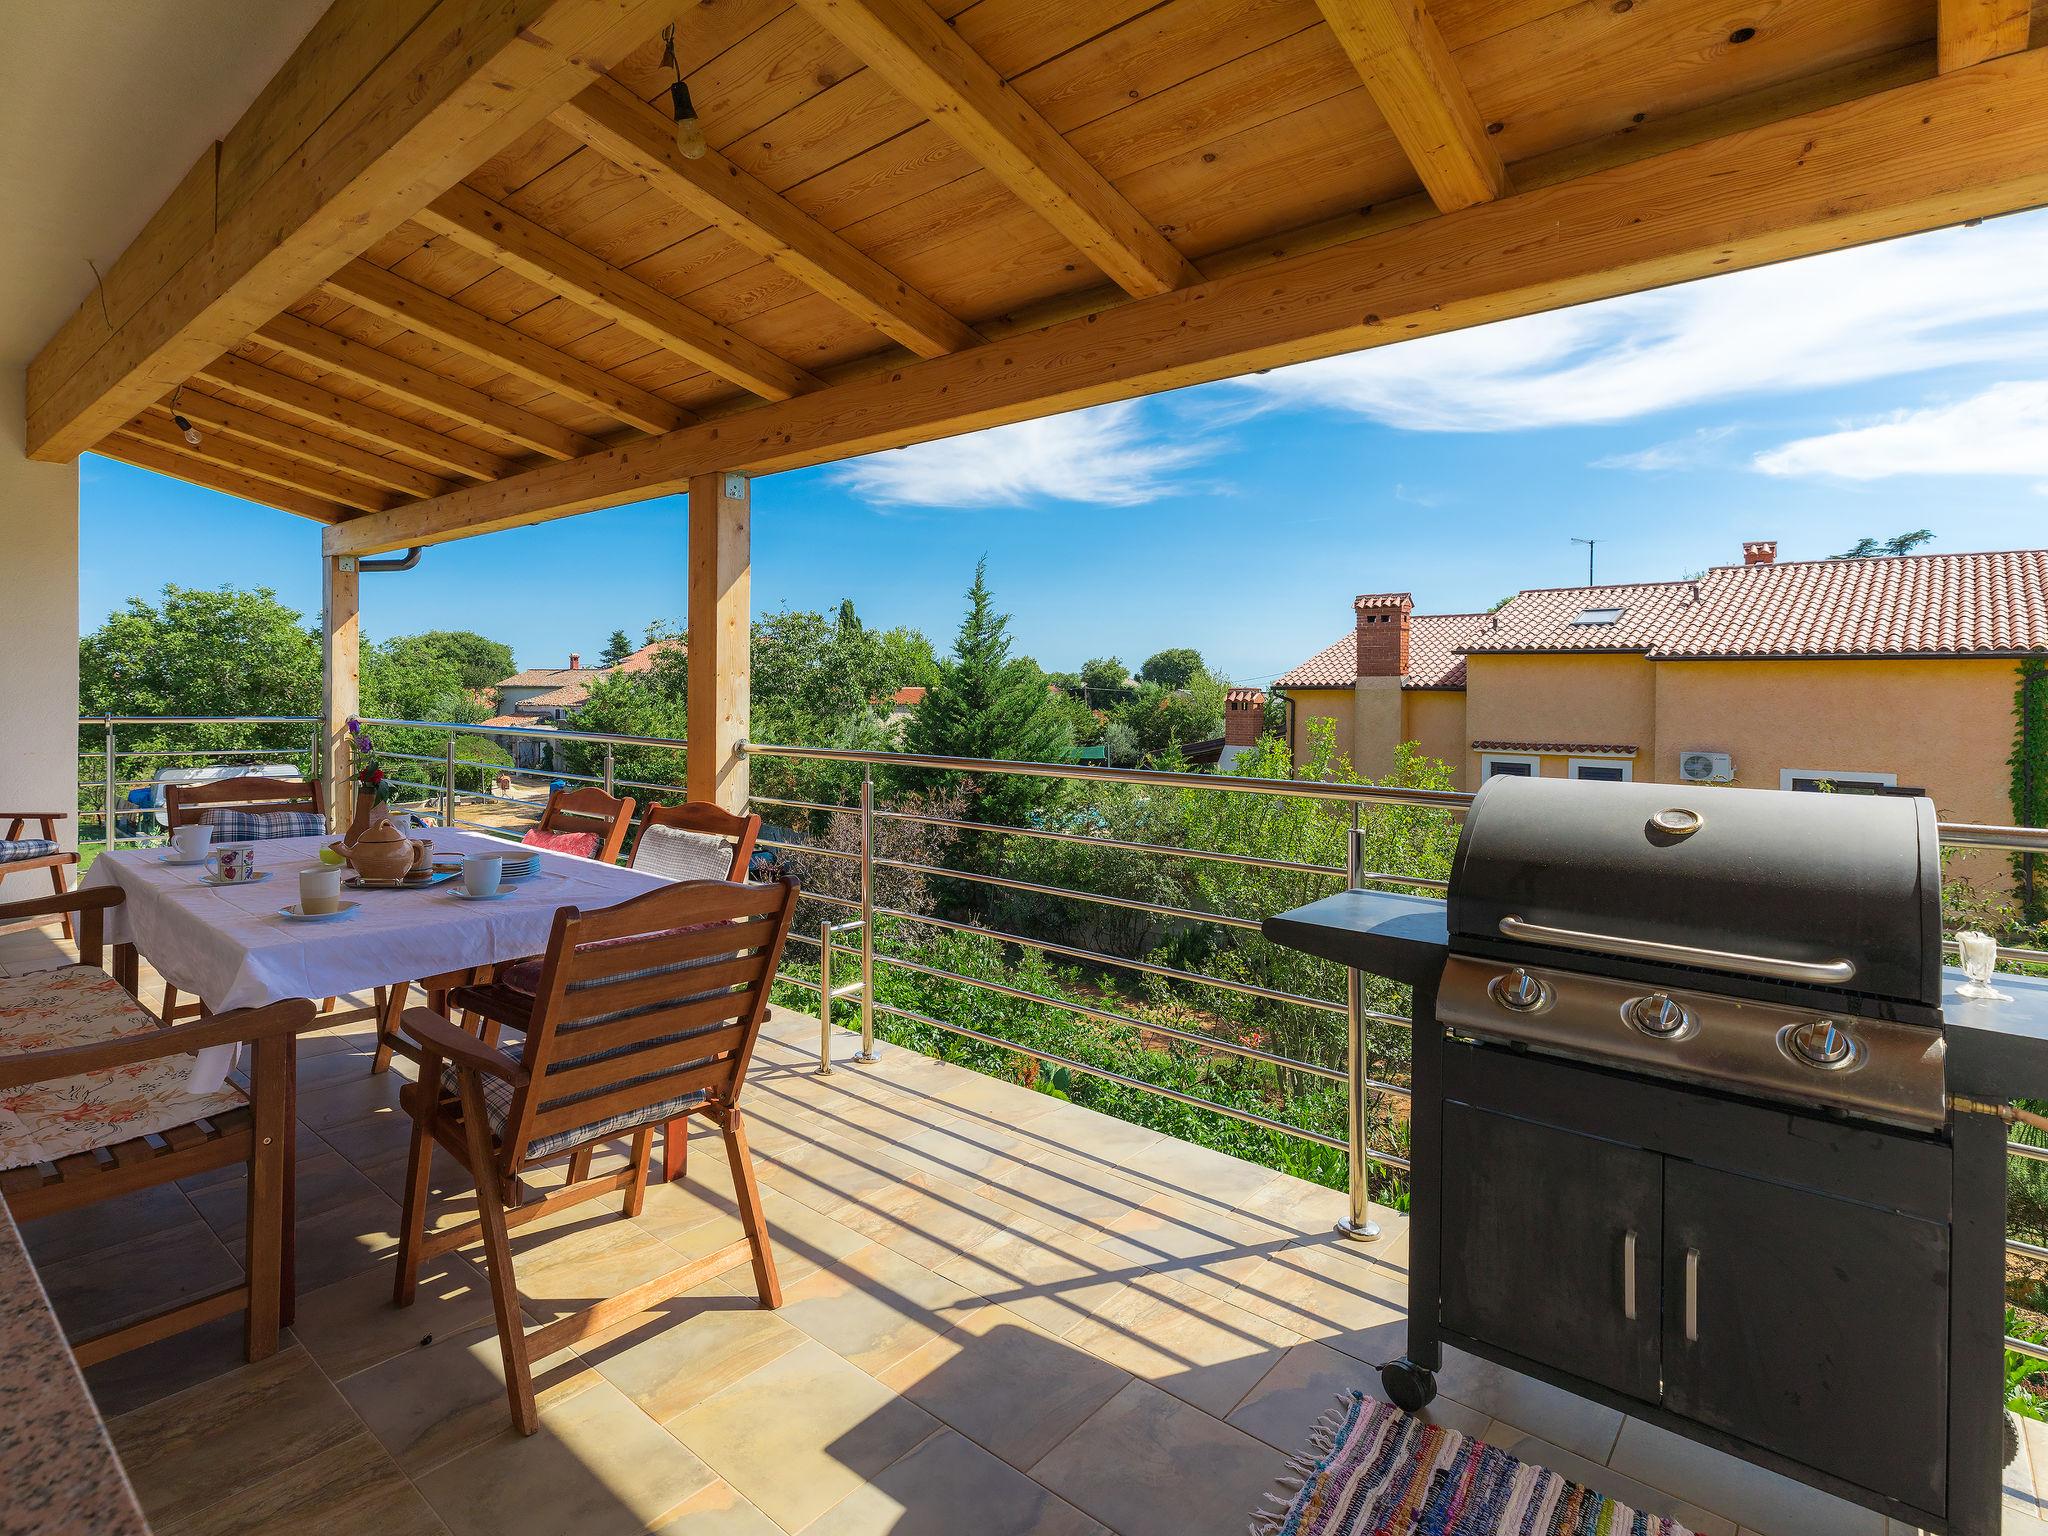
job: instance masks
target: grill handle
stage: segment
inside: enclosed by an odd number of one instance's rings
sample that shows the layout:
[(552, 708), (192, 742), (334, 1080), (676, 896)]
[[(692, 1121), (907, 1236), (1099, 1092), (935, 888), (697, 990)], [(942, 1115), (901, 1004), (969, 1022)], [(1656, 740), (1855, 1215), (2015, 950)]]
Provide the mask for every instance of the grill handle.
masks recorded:
[(1836, 985), (1847, 984), (1857, 974), (1855, 964), (1848, 960), (1810, 962), (1716, 950), (1701, 947), (1554, 927), (1529, 922), (1511, 914), (1498, 920), (1501, 934), (1510, 939), (1579, 949), (1608, 955), (1703, 967), (1764, 979)]

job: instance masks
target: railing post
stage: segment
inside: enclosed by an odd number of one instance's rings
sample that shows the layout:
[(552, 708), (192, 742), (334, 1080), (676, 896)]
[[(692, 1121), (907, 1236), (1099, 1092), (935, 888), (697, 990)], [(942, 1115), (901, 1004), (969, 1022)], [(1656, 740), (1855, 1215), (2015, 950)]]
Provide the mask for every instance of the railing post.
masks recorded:
[(615, 745), (609, 740), (604, 743), (603, 764), (603, 789), (606, 794), (615, 796)]
[(861, 951), (860, 1010), (862, 1046), (854, 1061), (870, 1065), (878, 1060), (874, 1047), (873, 1022), (874, 892), (874, 812), (872, 767), (864, 764), (860, 806), (860, 883)]
[(831, 1075), (831, 1043), (833, 991), (834, 925), (828, 914), (821, 923), (820, 945), (821, 957), (819, 1000), (820, 1033), (818, 1062), (814, 1075), (822, 1077)]
[[(1366, 1110), (1369, 1067), (1362, 975), (1357, 968), (1347, 968), (1347, 1140), (1349, 1211), (1337, 1226), (1342, 1235), (1358, 1241), (1374, 1241), (1381, 1231), (1370, 1216), (1368, 1136)], [(1358, 888), (1364, 872), (1364, 839), (1359, 823), (1359, 804), (1353, 800), (1347, 841), (1347, 888)]]
[(105, 851), (111, 851), (115, 848), (116, 758), (116, 740), (112, 716), (104, 716), (103, 731), (104, 772), (103, 777), (104, 796), (102, 832)]
[(451, 729), (447, 734), (443, 794), (443, 826), (452, 829), (455, 823), (456, 769), (456, 733)]

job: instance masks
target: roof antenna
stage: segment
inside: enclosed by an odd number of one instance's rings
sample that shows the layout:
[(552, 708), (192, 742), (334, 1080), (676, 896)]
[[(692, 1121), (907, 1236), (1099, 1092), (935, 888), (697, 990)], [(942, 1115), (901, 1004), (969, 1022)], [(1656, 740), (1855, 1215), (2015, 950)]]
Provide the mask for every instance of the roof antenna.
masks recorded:
[(1586, 545), (1588, 552), (1588, 564), (1587, 587), (1595, 586), (1594, 575), (1594, 558), (1596, 545), (1604, 540), (1573, 537), (1570, 542)]

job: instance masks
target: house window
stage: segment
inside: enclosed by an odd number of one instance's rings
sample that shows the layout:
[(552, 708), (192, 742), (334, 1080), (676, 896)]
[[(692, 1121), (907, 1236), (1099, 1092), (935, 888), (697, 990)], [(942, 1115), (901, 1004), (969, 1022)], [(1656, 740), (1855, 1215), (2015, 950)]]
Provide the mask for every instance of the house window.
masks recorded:
[(1624, 613), (1622, 608), (1589, 608), (1581, 609), (1572, 621), (1572, 625), (1597, 626), (1612, 625), (1620, 621)]
[(1604, 757), (1573, 757), (1568, 762), (1569, 777), (1584, 781), (1627, 782), (1632, 779), (1632, 764), (1627, 760)]
[(1781, 769), (1780, 786), (1783, 790), (1874, 795), (1897, 786), (1896, 774), (1857, 771)]
[(1532, 755), (1510, 755), (1486, 754), (1481, 757), (1481, 780), (1499, 776), (1528, 777), (1539, 777), (1539, 759)]

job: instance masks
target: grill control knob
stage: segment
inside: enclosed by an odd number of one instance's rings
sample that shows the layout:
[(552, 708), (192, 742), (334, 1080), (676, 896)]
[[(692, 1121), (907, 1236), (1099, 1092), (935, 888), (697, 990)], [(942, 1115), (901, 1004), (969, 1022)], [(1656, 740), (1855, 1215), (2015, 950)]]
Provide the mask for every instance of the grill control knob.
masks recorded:
[(1642, 1033), (1656, 1038), (1670, 1038), (1685, 1032), (1696, 1021), (1683, 1005), (1667, 994), (1656, 993), (1634, 999), (1626, 1005), (1624, 1012), (1627, 1022)]
[(1813, 1066), (1825, 1068), (1841, 1067), (1851, 1059), (1855, 1048), (1849, 1032), (1834, 1019), (1820, 1018), (1792, 1028), (1787, 1032), (1786, 1043), (1797, 1056)]
[(1524, 969), (1517, 967), (1495, 978), (1489, 985), (1488, 991), (1500, 1005), (1515, 1012), (1530, 1013), (1548, 1006), (1554, 996), (1551, 987), (1540, 978)]

